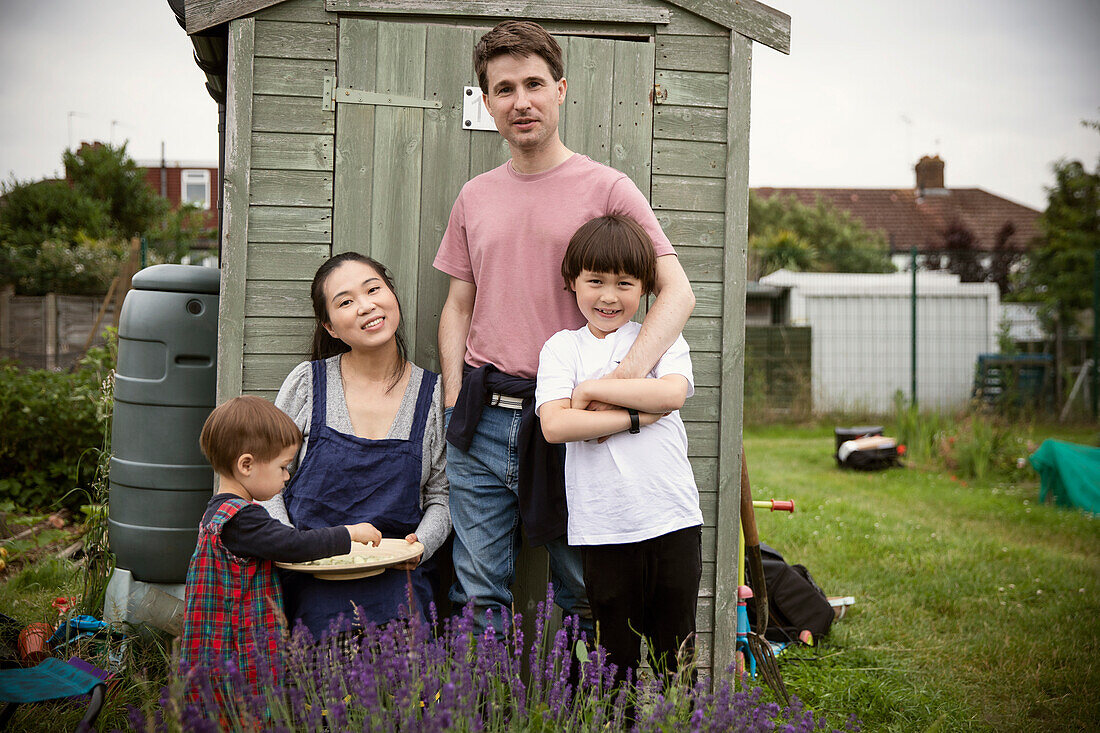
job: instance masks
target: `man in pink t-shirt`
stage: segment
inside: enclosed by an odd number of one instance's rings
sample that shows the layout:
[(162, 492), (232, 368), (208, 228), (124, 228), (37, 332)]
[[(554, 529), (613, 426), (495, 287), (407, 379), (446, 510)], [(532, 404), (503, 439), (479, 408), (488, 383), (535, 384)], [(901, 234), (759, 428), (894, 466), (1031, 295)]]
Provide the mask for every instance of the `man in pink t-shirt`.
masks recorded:
[(475, 48), (474, 62), (485, 105), (510, 148), (512, 160), (467, 182), (456, 201), (433, 266), (450, 276), (449, 294), (440, 316), (439, 352), (449, 427), (447, 454), (457, 582), (450, 598), (460, 604), (476, 598), (478, 630), (484, 629), (486, 609), (494, 609), (494, 623), (510, 611), (520, 520), (530, 542), (547, 546), (557, 601), (565, 612), (589, 616), (578, 553), (565, 543), (565, 501), (561, 472), (564, 457), (558, 447), (545, 445), (533, 409), (534, 382), (542, 343), (559, 330), (580, 328), (585, 322), (571, 293), (561, 288), (561, 261), (571, 235), (586, 221), (609, 213), (623, 214), (640, 223), (652, 239), (658, 259), (656, 296), (634, 345), (611, 378), (644, 377), (679, 335), (695, 303), (690, 284), (645, 198), (626, 175), (566, 149), (558, 133), (558, 114), (567, 92), (560, 47), (540, 25), (525, 21), (505, 21), (484, 35)]

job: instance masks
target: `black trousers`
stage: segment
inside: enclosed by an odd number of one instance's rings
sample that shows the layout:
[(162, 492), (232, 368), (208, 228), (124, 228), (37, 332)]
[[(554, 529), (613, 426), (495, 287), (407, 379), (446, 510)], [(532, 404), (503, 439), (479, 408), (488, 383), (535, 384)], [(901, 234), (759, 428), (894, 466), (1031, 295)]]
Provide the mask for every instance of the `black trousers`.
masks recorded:
[(643, 636), (647, 640), (655, 672), (674, 673), (677, 669), (677, 653), (682, 643), (688, 641), (687, 652), (693, 652), (698, 592), (701, 574), (701, 527), (694, 526), (636, 543), (580, 546), (585, 584), (600, 644), (607, 650), (609, 661), (618, 666), (616, 679), (621, 682), (625, 677), (627, 669), (637, 669), (640, 661), (640, 643)]

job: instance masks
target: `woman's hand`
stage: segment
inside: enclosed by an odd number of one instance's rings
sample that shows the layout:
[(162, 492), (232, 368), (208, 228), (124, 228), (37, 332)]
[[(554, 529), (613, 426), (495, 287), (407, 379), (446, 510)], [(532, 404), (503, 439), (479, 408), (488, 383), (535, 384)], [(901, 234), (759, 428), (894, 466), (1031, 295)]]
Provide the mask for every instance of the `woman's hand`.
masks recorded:
[(360, 523), (353, 525), (346, 525), (352, 541), (379, 546), (382, 538), (381, 532), (369, 523)]
[[(403, 570), (413, 570), (418, 566), (422, 557), (422, 553), (402, 563), (392, 566), (396, 569)], [(410, 544), (414, 543), (418, 541), (417, 535), (415, 533), (406, 534), (405, 540)]]

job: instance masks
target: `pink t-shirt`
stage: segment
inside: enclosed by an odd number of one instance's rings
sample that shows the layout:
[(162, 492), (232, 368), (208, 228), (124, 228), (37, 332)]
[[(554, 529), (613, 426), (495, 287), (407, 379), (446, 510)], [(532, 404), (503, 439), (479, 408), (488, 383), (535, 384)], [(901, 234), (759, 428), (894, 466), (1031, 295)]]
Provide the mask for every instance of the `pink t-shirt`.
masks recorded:
[(462, 189), (452, 209), (447, 228), (433, 264), (443, 273), (475, 284), (477, 288), (465, 359), (474, 368), (490, 362), (507, 374), (528, 378), (536, 377), (540, 350), (547, 339), (560, 330), (580, 328), (585, 323), (572, 292), (565, 290), (559, 269), (570, 238), (582, 224), (599, 216), (614, 213), (632, 217), (651, 235), (657, 257), (675, 253), (642, 193), (626, 175), (577, 153), (556, 167), (538, 174), (520, 174), (513, 170), (510, 161), (469, 181)]

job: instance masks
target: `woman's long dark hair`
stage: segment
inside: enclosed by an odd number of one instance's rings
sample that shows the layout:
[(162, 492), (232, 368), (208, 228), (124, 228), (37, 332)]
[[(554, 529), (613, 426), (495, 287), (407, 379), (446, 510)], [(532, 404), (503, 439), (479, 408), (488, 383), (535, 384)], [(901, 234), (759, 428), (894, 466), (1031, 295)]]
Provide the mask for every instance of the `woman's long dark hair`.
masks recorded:
[[(320, 360), (350, 351), (350, 346), (329, 334), (323, 325), (331, 322), (327, 312), (327, 304), (324, 292), (325, 281), (332, 272), (347, 262), (357, 262), (371, 267), (393, 293), (401, 312), (400, 300), (392, 279), (386, 267), (372, 258), (355, 252), (345, 252), (329, 259), (318, 268), (311, 285), (311, 297), (316, 322), (311, 348), (310, 360)], [(389, 389), (393, 388), (401, 379), (408, 361), (403, 318), (395, 333), (398, 356), (391, 378)]]

